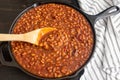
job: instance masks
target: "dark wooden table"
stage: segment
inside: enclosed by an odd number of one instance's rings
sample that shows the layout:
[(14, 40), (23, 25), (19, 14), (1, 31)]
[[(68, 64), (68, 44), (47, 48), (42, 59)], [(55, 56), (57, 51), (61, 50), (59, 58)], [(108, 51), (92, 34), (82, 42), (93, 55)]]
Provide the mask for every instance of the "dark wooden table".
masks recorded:
[[(34, 3), (41, 1), (45, 1), (43, 0), (0, 0), (0, 33), (8, 33), (11, 25), (13, 21), (20, 12), (26, 8)], [(19, 69), (5, 66), (4, 67), (1, 63), (0, 66), (0, 80), (37, 80), (37, 79), (30, 76), (24, 73), (20, 70)], [(71, 2), (71, 3), (76, 5), (78, 6), (77, 0), (65, 0), (70, 2)]]

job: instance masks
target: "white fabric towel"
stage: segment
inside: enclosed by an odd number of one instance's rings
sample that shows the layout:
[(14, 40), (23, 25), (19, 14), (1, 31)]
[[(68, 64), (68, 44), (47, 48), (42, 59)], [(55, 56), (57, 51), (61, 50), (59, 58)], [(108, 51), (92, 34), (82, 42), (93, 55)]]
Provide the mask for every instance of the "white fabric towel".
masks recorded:
[[(97, 42), (93, 57), (90, 62), (89, 62), (85, 68), (85, 72), (83, 76), (79, 79), (82, 80), (120, 80), (120, 12), (119, 14), (111, 16), (105, 19), (101, 19), (97, 21), (94, 27), (96, 32)], [(120, 6), (120, 0), (79, 0), (79, 4), (82, 10), (87, 13), (93, 15), (97, 14), (111, 6), (115, 5)]]

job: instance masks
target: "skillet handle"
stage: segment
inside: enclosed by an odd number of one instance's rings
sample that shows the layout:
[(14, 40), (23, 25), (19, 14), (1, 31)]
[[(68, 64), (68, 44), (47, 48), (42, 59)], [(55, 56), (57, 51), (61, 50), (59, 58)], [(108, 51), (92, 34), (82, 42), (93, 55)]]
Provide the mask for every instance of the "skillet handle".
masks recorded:
[(117, 6), (113, 6), (109, 8), (98, 14), (96, 16), (97, 19), (103, 18), (117, 14), (120, 12), (120, 8)]
[[(12, 57), (9, 61), (7, 60), (8, 56), (7, 55), (5, 55), (7, 51), (8, 53), (6, 54), (9, 54), (8, 49), (6, 49), (7, 43), (6, 42), (2, 42), (0, 45), (0, 60), (1, 64), (6, 66), (17, 67), (17, 65), (15, 61), (13, 59), (12, 61)], [(3, 50), (4, 48), (4, 52)], [(11, 57), (10, 55), (9, 57)], [(6, 59), (5, 57), (6, 56)]]
[(111, 6), (111, 7), (98, 14), (94, 15), (88, 15), (88, 17), (92, 24), (93, 26), (95, 24), (97, 20), (111, 16), (116, 14), (120, 13), (120, 8), (117, 6)]

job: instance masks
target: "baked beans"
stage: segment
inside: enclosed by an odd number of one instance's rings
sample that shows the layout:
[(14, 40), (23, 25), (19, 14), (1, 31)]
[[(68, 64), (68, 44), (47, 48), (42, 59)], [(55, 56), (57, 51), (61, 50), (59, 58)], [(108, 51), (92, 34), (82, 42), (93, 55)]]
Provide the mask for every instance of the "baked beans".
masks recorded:
[(22, 68), (23, 68), (29, 72), (40, 77), (55, 78), (61, 77), (65, 76), (70, 75), (75, 72), (84, 65), (90, 56), (93, 46), (93, 41), (94, 43), (93, 36), (93, 35), (91, 27), (89, 23), (83, 15), (79, 12), (71, 7), (65, 5), (52, 3), (48, 3), (50, 4), (44, 4), (37, 7), (31, 9), (27, 11), (19, 18), (14, 26), (12, 33), (17, 34), (25, 33), (30, 31), (44, 27), (52, 27), (57, 28), (57, 31), (54, 31), (47, 35), (45, 35), (39, 43), (40, 46), (38, 46), (25, 42), (15, 41), (11, 42), (12, 51), (14, 56), (16, 60)]

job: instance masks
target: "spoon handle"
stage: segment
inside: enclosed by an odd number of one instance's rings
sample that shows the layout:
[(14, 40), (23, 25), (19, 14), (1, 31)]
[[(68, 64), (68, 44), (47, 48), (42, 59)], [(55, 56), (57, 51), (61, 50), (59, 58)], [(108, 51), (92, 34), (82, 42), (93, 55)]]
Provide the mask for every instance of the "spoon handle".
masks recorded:
[(21, 34), (0, 34), (0, 41), (23, 41), (23, 35)]

